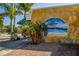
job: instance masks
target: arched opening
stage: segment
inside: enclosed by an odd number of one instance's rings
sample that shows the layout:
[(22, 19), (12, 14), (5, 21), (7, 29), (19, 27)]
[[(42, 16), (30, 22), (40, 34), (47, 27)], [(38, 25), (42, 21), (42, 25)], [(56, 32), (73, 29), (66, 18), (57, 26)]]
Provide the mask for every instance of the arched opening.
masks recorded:
[(56, 36), (66, 36), (68, 33), (68, 26), (64, 21), (62, 18), (50, 18), (45, 21), (44, 22), (46, 26), (47, 24), (48, 35), (53, 36), (51, 35)]

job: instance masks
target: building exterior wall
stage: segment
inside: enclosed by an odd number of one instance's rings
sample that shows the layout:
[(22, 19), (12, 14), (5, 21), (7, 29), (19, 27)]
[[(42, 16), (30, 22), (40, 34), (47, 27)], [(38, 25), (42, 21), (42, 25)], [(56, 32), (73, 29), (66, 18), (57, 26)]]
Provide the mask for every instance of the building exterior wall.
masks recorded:
[(31, 10), (29, 10), (26, 14), (26, 20), (31, 20)]
[[(51, 7), (38, 9), (32, 10), (32, 19), (31, 17), (32, 21), (33, 23), (34, 21), (34, 23), (38, 21), (39, 21), (43, 22), (49, 18), (55, 18), (56, 17), (64, 19), (64, 21), (68, 26), (68, 35), (63, 38), (64, 37), (58, 37), (58, 38), (54, 36), (50, 37), (51, 36), (46, 36), (45, 39), (46, 42), (51, 42), (55, 40), (56, 41), (59, 39), (57, 38), (64, 39), (62, 40), (69, 38), (75, 39), (76, 37), (78, 39), (79, 29), (79, 25), (78, 27), (79, 19), (78, 21), (79, 17), (79, 5), (78, 4), (76, 5), (65, 6), (55, 7)], [(76, 42), (79, 43), (78, 41)]]

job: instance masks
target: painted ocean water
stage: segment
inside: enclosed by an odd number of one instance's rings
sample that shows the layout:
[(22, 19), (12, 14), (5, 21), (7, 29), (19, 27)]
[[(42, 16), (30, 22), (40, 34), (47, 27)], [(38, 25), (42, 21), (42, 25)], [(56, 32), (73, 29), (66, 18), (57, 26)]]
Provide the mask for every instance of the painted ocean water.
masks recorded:
[(60, 29), (54, 28), (52, 29), (48, 29), (48, 35), (52, 35), (59, 36), (63, 36), (67, 35), (67, 29)]

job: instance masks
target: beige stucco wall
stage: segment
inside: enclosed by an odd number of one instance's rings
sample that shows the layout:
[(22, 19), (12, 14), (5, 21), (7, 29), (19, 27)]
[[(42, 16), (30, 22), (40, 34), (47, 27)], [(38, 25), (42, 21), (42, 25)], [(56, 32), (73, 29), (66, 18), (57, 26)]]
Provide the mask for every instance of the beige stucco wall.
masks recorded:
[[(45, 38), (46, 42), (51, 42), (55, 40), (56, 42), (60, 37), (60, 39), (64, 39), (62, 40), (69, 38), (67, 37), (74, 38), (78, 38), (79, 29), (78, 25), (79, 23), (79, 19), (78, 21), (79, 17), (79, 5), (78, 4), (76, 5), (65, 6), (59, 7), (51, 7), (38, 9), (32, 10), (32, 22), (40, 21), (43, 22), (49, 18), (57, 17), (60, 18), (64, 19), (64, 21), (68, 26), (68, 35), (63, 38), (64, 37), (59, 36), (58, 38), (54, 36), (50, 37), (51, 36), (46, 36)], [(79, 41), (78, 39), (77, 43)]]

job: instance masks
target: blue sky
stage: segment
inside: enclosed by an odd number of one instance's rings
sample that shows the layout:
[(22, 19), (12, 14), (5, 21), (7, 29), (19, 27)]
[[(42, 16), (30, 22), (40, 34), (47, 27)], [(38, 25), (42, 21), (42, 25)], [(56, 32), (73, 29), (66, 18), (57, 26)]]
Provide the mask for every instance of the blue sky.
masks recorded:
[(35, 9), (47, 7), (51, 7), (52, 5), (52, 7), (61, 6), (70, 5), (75, 4), (77, 3), (37, 3), (33, 5), (32, 8), (33, 9)]
[[(68, 5), (75, 4), (73, 3), (68, 4), (70, 3), (36, 3), (38, 4), (34, 4), (31, 9), (35, 9), (47, 7), (54, 6), (59, 6)], [(4, 25), (9, 25), (10, 21), (9, 17), (4, 17)], [(23, 15), (17, 15), (16, 18), (16, 26), (17, 24), (18, 21), (23, 19)], [(4, 12), (4, 9), (0, 7), (0, 13)]]
[[(10, 18), (7, 16), (5, 16), (3, 20), (4, 24), (5, 25), (9, 25), (10, 23)], [(16, 18), (16, 26), (17, 24), (18, 21), (23, 19), (23, 15), (17, 15)], [(4, 13), (5, 10), (1, 7), (0, 8), (0, 13)]]

